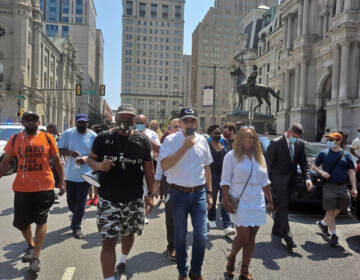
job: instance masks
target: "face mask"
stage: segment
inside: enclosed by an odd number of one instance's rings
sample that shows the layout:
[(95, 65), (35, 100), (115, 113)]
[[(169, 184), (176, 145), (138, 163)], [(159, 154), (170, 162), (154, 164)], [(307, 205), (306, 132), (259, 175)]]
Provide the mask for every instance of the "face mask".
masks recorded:
[(141, 132), (145, 130), (145, 124), (136, 124), (136, 130), (140, 131)]
[(213, 136), (212, 138), (215, 142), (219, 142), (221, 137), (219, 136)]
[(186, 128), (185, 131), (186, 136), (194, 135), (194, 133), (196, 129), (194, 128)]
[(335, 143), (332, 141), (327, 141), (327, 145), (329, 149), (332, 149), (336, 147)]
[(119, 129), (125, 134), (129, 134), (134, 127), (134, 125), (133, 120), (129, 119), (130, 120), (119, 120), (117, 123)]
[(289, 142), (292, 143), (294, 143), (298, 140), (292, 136), (289, 138)]
[(77, 126), (77, 129), (79, 133), (84, 133), (86, 131), (87, 127), (85, 126), (81, 126), (83, 125), (79, 126), (81, 125)]
[(152, 127), (151, 129), (156, 132), (157, 131), (157, 127)]
[(35, 127), (25, 127), (25, 129), (26, 133), (30, 135), (34, 135), (36, 132), (38, 127), (37, 126)]

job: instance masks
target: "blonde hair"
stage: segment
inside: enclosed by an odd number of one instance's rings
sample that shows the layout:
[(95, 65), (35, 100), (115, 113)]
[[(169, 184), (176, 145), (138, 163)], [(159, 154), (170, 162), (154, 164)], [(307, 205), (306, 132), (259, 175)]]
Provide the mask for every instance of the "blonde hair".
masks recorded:
[(153, 125), (157, 125), (158, 127), (156, 131), (155, 131), (158, 135), (159, 138), (163, 137), (162, 136), (162, 131), (161, 133), (159, 122), (156, 120), (152, 120), (149, 125), (150, 130), (152, 126)]
[(235, 157), (240, 161), (242, 161), (244, 157), (244, 154), (242, 145), (245, 137), (250, 134), (254, 137), (254, 142), (252, 150), (253, 156), (254, 154), (255, 159), (262, 167), (266, 167), (266, 165), (263, 156), (263, 152), (261, 144), (258, 136), (256, 132), (253, 128), (247, 127), (242, 127), (238, 132), (236, 135), (233, 146), (234, 152)]

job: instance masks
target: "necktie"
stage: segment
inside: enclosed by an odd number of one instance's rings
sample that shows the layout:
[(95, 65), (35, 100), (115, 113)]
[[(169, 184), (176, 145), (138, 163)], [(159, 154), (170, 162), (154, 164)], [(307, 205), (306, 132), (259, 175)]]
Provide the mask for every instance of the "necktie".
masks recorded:
[(290, 143), (289, 149), (290, 153), (291, 162), (293, 162), (294, 158), (294, 148), (293, 143)]

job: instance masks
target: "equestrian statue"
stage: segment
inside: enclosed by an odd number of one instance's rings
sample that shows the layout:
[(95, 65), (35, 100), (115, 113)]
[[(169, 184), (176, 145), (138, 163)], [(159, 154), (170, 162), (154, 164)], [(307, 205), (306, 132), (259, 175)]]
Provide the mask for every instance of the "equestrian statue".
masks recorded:
[(243, 101), (248, 97), (256, 97), (259, 103), (255, 107), (253, 111), (256, 112), (256, 110), (262, 106), (264, 99), (271, 113), (271, 106), (270, 95), (271, 95), (280, 100), (284, 100), (279, 96), (277, 95), (273, 89), (264, 85), (260, 84), (256, 84), (256, 80), (258, 73), (257, 66), (253, 66), (253, 72), (248, 78), (246, 83), (243, 83), (245, 76), (240, 67), (236, 68), (231, 74), (232, 76), (236, 78), (236, 91), (238, 95), (238, 106), (234, 109), (240, 112), (243, 108)]

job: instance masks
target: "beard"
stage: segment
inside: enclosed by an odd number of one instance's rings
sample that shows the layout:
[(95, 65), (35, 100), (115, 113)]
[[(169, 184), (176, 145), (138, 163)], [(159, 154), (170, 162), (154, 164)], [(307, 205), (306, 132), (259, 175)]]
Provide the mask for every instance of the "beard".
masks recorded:
[(118, 122), (117, 120), (117, 125), (121, 132), (125, 134), (129, 134), (134, 127), (135, 127), (134, 122), (133, 120), (119, 120)]
[(84, 133), (86, 131), (87, 127), (85, 126), (77, 126), (77, 129), (79, 133)]
[(34, 127), (25, 127), (25, 130), (27, 134), (32, 135), (36, 134), (38, 127), (36, 126)]

